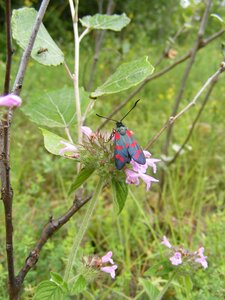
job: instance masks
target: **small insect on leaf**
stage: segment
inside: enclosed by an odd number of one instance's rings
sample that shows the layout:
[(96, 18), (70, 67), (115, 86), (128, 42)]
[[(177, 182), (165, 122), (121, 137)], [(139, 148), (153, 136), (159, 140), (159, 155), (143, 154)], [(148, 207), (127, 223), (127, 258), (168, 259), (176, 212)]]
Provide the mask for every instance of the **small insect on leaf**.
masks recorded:
[(37, 51), (37, 55), (41, 55), (43, 53), (48, 52), (48, 48), (41, 48)]
[(112, 138), (114, 135), (114, 159), (115, 165), (118, 170), (120, 170), (127, 164), (125, 163), (130, 163), (131, 159), (142, 165), (146, 164), (146, 159), (144, 154), (141, 148), (133, 136), (133, 133), (125, 127), (122, 121), (135, 107), (139, 101), (140, 99), (135, 102), (135, 103), (131, 109), (126, 113), (120, 121), (119, 121), (112, 119), (96, 114), (97, 116), (116, 122), (116, 129), (113, 129), (112, 136), (111, 134)]

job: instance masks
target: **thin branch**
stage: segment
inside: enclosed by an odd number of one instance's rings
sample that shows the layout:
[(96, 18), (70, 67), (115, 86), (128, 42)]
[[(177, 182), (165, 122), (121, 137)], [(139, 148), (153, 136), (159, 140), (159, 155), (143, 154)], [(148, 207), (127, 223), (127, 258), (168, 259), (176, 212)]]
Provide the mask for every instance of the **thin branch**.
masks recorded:
[(173, 160), (170, 160), (168, 164), (174, 163), (179, 156), (181, 152), (184, 148), (190, 139), (194, 130), (195, 127), (206, 105), (209, 99), (211, 94), (214, 87), (217, 82), (216, 77), (211, 83), (211, 84), (207, 93), (197, 114), (192, 124), (188, 134), (186, 138), (181, 146), (172, 159)]
[(73, 76), (68, 66), (64, 60), (63, 66), (64, 65), (65, 68), (67, 73), (71, 79), (73, 82), (74, 80), (74, 74)]
[(196, 102), (201, 95), (209, 85), (218, 80), (218, 76), (219, 77), (221, 73), (225, 71), (225, 62), (222, 62), (220, 68), (209, 78), (190, 103), (176, 115), (175, 116), (171, 116), (168, 120), (159, 131), (148, 143), (145, 148), (145, 149), (149, 149), (161, 135), (166, 129), (170, 126), (187, 111), (193, 106), (197, 103)]
[(23, 53), (19, 68), (13, 87), (13, 93), (19, 95), (22, 88), (22, 86), (26, 70), (31, 53), (36, 37), (42, 21), (44, 15), (50, 0), (42, 0), (41, 5), (39, 10), (33, 27), (28, 43), (27, 47)]
[[(8, 277), (9, 299), (13, 299), (14, 295), (15, 276), (14, 265), (13, 240), (12, 208), (13, 192), (11, 187), (10, 176), (9, 148), (10, 144), (9, 127), (9, 113), (7, 112), (3, 117), (0, 123), (0, 167), (1, 189), (1, 198), (3, 201), (4, 206), (5, 224), (5, 238), (7, 259)], [(12, 44), (11, 21), (11, 0), (6, 0), (5, 4), (6, 36), (7, 56), (6, 64), (6, 68), (4, 86), (4, 94), (9, 94), (10, 88), (10, 80), (12, 59), (13, 51)]]
[(43, 229), (40, 237), (35, 246), (30, 253), (26, 259), (24, 265), (17, 276), (16, 277), (16, 287), (19, 291), (27, 274), (30, 270), (30, 269), (34, 267), (38, 261), (40, 253), (43, 247), (55, 232), (59, 230), (63, 225), (67, 223), (74, 214), (84, 205), (91, 199), (91, 197), (87, 197), (87, 198), (83, 200), (77, 199), (76, 198), (74, 202), (67, 212), (60, 217), (56, 219), (50, 218), (49, 222), (45, 225)]
[[(184, 93), (187, 82), (189, 76), (195, 60), (199, 46), (201, 43), (207, 22), (212, 0), (208, 0), (200, 25), (197, 37), (192, 49), (190, 59), (184, 71), (177, 97), (176, 97), (172, 111), (172, 115), (175, 115), (177, 112), (182, 98)], [(168, 130), (164, 145), (163, 146), (163, 152), (166, 156), (168, 154), (168, 150), (172, 135), (172, 132), (173, 126), (171, 125)]]
[[(162, 76), (173, 69), (174, 68), (188, 59), (191, 55), (191, 51), (189, 50), (186, 54), (181, 57), (172, 64), (166, 67), (157, 73), (154, 74), (146, 78), (129, 96), (110, 113), (107, 117), (107, 118), (111, 118), (119, 111), (135, 96), (143, 89), (146, 84), (157, 78)], [(199, 46), (198, 50), (202, 49), (219, 37), (224, 34), (225, 30), (225, 29), (222, 29), (205, 40), (202, 40)], [(98, 127), (97, 131), (103, 128), (108, 122), (108, 120), (106, 120), (102, 122), (102, 124)]]
[(6, 71), (5, 75), (4, 90), (4, 94), (9, 94), (10, 86), (10, 81), (11, 67), (13, 51), (12, 41), (11, 24), (11, 2), (10, 0), (6, 0), (6, 10), (5, 14), (6, 18), (6, 36), (7, 52)]

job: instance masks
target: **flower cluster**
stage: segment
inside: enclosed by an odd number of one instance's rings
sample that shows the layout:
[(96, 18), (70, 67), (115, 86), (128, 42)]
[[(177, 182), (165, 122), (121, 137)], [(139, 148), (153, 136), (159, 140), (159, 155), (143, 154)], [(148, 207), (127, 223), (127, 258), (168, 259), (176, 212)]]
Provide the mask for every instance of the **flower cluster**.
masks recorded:
[(204, 256), (204, 249), (205, 248), (201, 247), (196, 251), (193, 253), (186, 250), (181, 247), (173, 247), (168, 240), (166, 236), (164, 236), (163, 239), (164, 240), (160, 243), (162, 244), (171, 250), (171, 257), (169, 258), (171, 262), (171, 264), (176, 266), (180, 265), (184, 263), (195, 264), (201, 264), (201, 265), (205, 270), (208, 266), (207, 260), (207, 256)]
[(158, 182), (158, 180), (153, 177), (149, 176), (150, 175), (145, 174), (149, 166), (150, 167), (153, 169), (153, 173), (156, 173), (157, 170), (156, 163), (160, 161), (161, 160), (157, 159), (151, 158), (151, 154), (147, 151), (143, 150), (145, 151), (143, 151), (146, 158), (146, 162), (145, 165), (141, 165), (136, 162), (132, 159), (130, 163), (132, 167), (132, 171), (131, 169), (127, 169), (125, 170), (126, 176), (126, 183), (129, 184), (133, 184), (138, 185), (139, 183), (139, 179), (142, 179), (146, 184), (146, 188), (147, 192), (149, 190), (151, 186), (151, 182)]
[(1, 96), (0, 99), (0, 106), (5, 107), (19, 107), (21, 105), (22, 101), (20, 97), (16, 95), (12, 94), (9, 94), (5, 96)]
[[(109, 139), (111, 135), (104, 135), (100, 133), (94, 133), (90, 128), (86, 126), (82, 126), (81, 130), (85, 137), (82, 147), (63, 141), (60, 142), (64, 147), (60, 149), (59, 154), (71, 158), (80, 158), (81, 162), (85, 164), (92, 160), (93, 164), (94, 164), (96, 169), (101, 171), (101, 176), (105, 176), (107, 172), (116, 172), (116, 176), (118, 177), (118, 173), (112, 165), (113, 158), (112, 157), (114, 146), (113, 148), (112, 143), (106, 143)], [(124, 171), (126, 176), (125, 180), (127, 184), (132, 184), (137, 185), (140, 183), (140, 179), (145, 182), (147, 192), (150, 188), (152, 182), (158, 182), (158, 180), (153, 177), (146, 174), (148, 167), (152, 168), (154, 174), (157, 170), (156, 163), (160, 161), (159, 159), (151, 158), (151, 154), (147, 151), (143, 151), (146, 158), (146, 162), (144, 165), (140, 165), (132, 159), (130, 163), (131, 168), (127, 167), (124, 167)], [(85, 156), (88, 158), (85, 161)], [(124, 174), (122, 171), (120, 175)]]
[[(90, 267), (94, 269), (95, 270), (99, 270), (106, 273), (110, 274), (111, 278), (114, 279), (115, 279), (116, 273), (115, 275), (115, 271), (118, 267), (114, 262), (112, 258), (112, 251), (109, 251), (107, 254), (101, 257), (93, 256), (95, 257), (84, 257), (83, 259), (83, 263), (84, 263), (86, 267)], [(112, 265), (107, 265), (107, 263), (109, 263)]]

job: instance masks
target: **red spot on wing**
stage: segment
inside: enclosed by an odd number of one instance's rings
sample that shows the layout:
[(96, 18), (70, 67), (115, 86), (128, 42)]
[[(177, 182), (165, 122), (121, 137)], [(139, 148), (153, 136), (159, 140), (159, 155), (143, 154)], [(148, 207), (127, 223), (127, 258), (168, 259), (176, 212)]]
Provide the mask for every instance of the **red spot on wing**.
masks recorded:
[(115, 134), (115, 139), (118, 140), (120, 139), (120, 135), (117, 131)]
[(134, 156), (137, 160), (140, 154), (141, 154), (141, 150), (139, 148), (136, 152), (135, 156)]
[(121, 145), (115, 145), (115, 149), (118, 150), (122, 150), (123, 148), (123, 146)]
[(127, 136), (129, 137), (133, 136), (132, 135), (131, 131), (127, 130), (126, 133)]
[(136, 143), (135, 139), (130, 145), (130, 147), (135, 147), (137, 143)]
[(129, 146), (128, 142), (127, 144), (126, 142), (126, 148), (130, 147)]
[(115, 158), (121, 160), (119, 161), (124, 162), (124, 159), (121, 155), (117, 154), (116, 153)]

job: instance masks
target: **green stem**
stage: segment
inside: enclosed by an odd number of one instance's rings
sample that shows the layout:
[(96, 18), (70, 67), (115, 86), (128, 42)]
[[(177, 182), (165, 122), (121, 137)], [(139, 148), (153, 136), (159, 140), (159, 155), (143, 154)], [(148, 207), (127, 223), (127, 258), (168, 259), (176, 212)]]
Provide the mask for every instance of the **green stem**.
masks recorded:
[(95, 192), (90, 202), (85, 215), (82, 222), (80, 226), (80, 228), (74, 239), (73, 245), (70, 253), (65, 272), (64, 277), (64, 281), (66, 281), (67, 282), (70, 278), (73, 264), (76, 258), (79, 247), (81, 242), (88, 227), (89, 223), (90, 220), (96, 205), (97, 201), (102, 189), (104, 181), (100, 179), (96, 187)]
[(150, 221), (147, 217), (145, 212), (141, 206), (139, 202), (131, 190), (132, 189), (129, 189), (129, 193), (138, 208), (138, 209), (141, 213), (146, 222), (146, 224), (150, 230), (154, 239), (158, 244), (159, 242), (159, 241), (155, 233), (155, 232), (150, 223)]
[(177, 274), (177, 270), (175, 270), (170, 278), (167, 282), (163, 289), (154, 300), (161, 300), (164, 295), (168, 289), (172, 282), (176, 276)]

